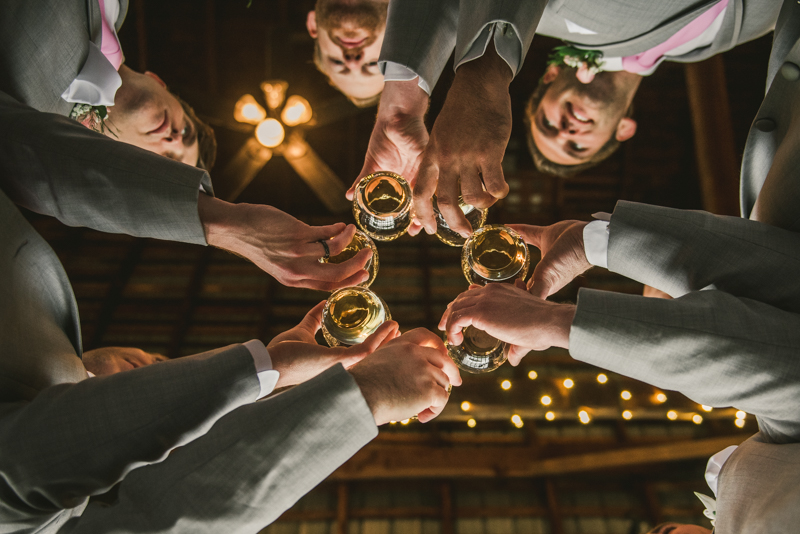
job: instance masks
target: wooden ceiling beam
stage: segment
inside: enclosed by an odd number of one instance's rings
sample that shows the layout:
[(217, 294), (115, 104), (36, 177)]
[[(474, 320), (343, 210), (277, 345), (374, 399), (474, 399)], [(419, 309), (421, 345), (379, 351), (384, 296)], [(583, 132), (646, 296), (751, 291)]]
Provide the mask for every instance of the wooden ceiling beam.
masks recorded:
[(545, 477), (602, 470), (626, 468), (649, 464), (706, 458), (727, 447), (741, 443), (747, 435), (731, 436), (669, 443), (642, 447), (622, 447), (611, 450), (537, 459), (534, 451), (527, 447), (455, 447), (447, 448), (423, 446), (367, 446), (331, 475), (330, 480), (341, 481), (372, 479), (441, 478)]

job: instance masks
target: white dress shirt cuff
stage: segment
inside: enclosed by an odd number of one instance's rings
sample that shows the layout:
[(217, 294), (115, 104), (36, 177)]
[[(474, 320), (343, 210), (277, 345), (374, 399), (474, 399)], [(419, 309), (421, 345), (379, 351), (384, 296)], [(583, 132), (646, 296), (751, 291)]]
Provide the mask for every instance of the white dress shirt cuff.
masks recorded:
[(609, 235), (608, 230), (609, 222), (602, 220), (595, 220), (585, 226), (583, 232), (584, 246), (586, 258), (589, 263), (595, 266), (604, 268), (608, 268), (608, 251)]
[(494, 21), (486, 24), (471, 45), (464, 57), (457, 61), (455, 69), (467, 62), (483, 56), (488, 46), (489, 40), (494, 34), (494, 43), (496, 52), (508, 65), (514, 75), (519, 71), (522, 54), (522, 43), (519, 37), (519, 33), (511, 22)]
[(273, 369), (271, 358), (266, 348), (262, 342), (258, 340), (251, 340), (243, 344), (249, 351), (253, 358), (261, 390), (258, 399), (260, 399), (271, 393), (274, 389), (280, 376), (279, 372)]
[(431, 89), (428, 83), (420, 76), (409, 68), (398, 63), (390, 61), (384, 61), (379, 63), (381, 69), (384, 75), (384, 82), (391, 81), (410, 81), (419, 77), (418, 86), (430, 96), (431, 92)]
[(718, 497), (717, 493), (718, 487), (718, 478), (724, 464), (737, 448), (739, 446), (732, 445), (713, 455), (708, 461), (705, 473), (705, 478), (710, 488), (716, 497)]

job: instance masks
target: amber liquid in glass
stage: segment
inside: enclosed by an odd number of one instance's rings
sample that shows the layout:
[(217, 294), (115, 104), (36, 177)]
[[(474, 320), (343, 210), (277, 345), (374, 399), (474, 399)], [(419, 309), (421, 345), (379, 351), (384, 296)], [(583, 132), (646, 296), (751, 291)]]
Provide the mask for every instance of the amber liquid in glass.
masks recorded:
[[(439, 211), (438, 205), (435, 195), (433, 198), (433, 206), (437, 224), (437, 230), (436, 235), (442, 242), (451, 246), (455, 246), (459, 247), (463, 246), (467, 239), (451, 229)], [(474, 232), (484, 225), (488, 214), (488, 209), (478, 209), (471, 205), (463, 203), (463, 198), (459, 197), (459, 206)]]
[(529, 268), (530, 258), (527, 247), (519, 234), (510, 228), (500, 225), (489, 225), (478, 230), (466, 241), (462, 253), (462, 270), (469, 283), (482, 285), (495, 282), (512, 282), (517, 279), (524, 279)]
[(411, 191), (409, 185), (402, 176), (386, 171), (381, 171), (364, 177), (357, 187), (353, 205), (353, 211), (357, 224), (369, 237), (381, 241), (389, 241), (397, 238), (406, 233), (411, 222)]
[(365, 248), (370, 248), (373, 253), (372, 257), (368, 261), (364, 268), (369, 274), (368, 280), (358, 285), (367, 288), (373, 283), (377, 276), (379, 265), (379, 260), (377, 248), (372, 240), (363, 231), (357, 230), (350, 244), (348, 244), (340, 254), (331, 257), (326, 260), (321, 258), (320, 263), (327, 263), (340, 264), (354, 257), (360, 251)]
[(322, 327), (323, 336), (330, 346), (348, 345), (349, 346), (361, 343), (379, 327), (384, 322), (391, 319), (388, 307), (376, 294), (369, 290), (361, 287), (351, 287), (337, 290), (331, 294), (323, 310)]

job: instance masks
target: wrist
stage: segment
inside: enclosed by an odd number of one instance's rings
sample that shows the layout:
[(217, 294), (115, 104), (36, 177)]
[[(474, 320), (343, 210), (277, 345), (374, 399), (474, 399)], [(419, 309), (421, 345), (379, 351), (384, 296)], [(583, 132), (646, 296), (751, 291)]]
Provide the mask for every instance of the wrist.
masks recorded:
[(398, 118), (413, 117), (424, 117), (429, 105), (429, 96), (418, 84), (418, 78), (407, 81), (386, 81), (379, 105), (378, 114), (378, 121), (390, 121)]
[(361, 373), (359, 367), (355, 366), (348, 371), (356, 382), (367, 405), (373, 415), (376, 425), (380, 426), (382, 424), (387, 421), (381, 421), (379, 415), (379, 404), (377, 392), (374, 382), (370, 379), (368, 375)]
[(252, 233), (252, 227), (249, 223), (249, 213), (254, 209), (271, 209), (267, 206), (257, 206), (246, 204), (233, 204), (211, 196), (201, 193), (198, 202), (198, 211), (208, 245), (223, 249), (249, 258), (250, 252), (248, 244), (248, 238)]
[(502, 91), (507, 92), (510, 84), (514, 77), (514, 73), (506, 62), (496, 51), (491, 39), (485, 52), (482, 56), (458, 66), (453, 84), (462, 83), (467, 83), (473, 87), (478, 86), (483, 91)]
[(572, 323), (576, 313), (576, 305), (566, 304), (559, 304), (551, 316), (552, 338), (552, 346), (569, 349), (569, 337)]

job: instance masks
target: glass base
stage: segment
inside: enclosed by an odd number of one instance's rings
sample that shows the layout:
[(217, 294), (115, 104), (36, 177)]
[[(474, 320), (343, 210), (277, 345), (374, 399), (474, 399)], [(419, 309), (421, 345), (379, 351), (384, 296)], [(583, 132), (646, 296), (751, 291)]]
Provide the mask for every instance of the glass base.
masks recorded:
[(361, 343), (374, 332), (386, 321), (391, 320), (391, 315), (385, 302), (373, 292), (361, 287), (355, 286), (337, 290), (331, 294), (323, 310), (321, 325), (321, 330), (326, 341), (330, 347), (357, 345)]
[(507, 344), (490, 336), (485, 332), (469, 325), (463, 331), (464, 340), (461, 345), (455, 346), (445, 341), (449, 356), (460, 369), (468, 373), (477, 374), (492, 372), (506, 362), (508, 354)]

